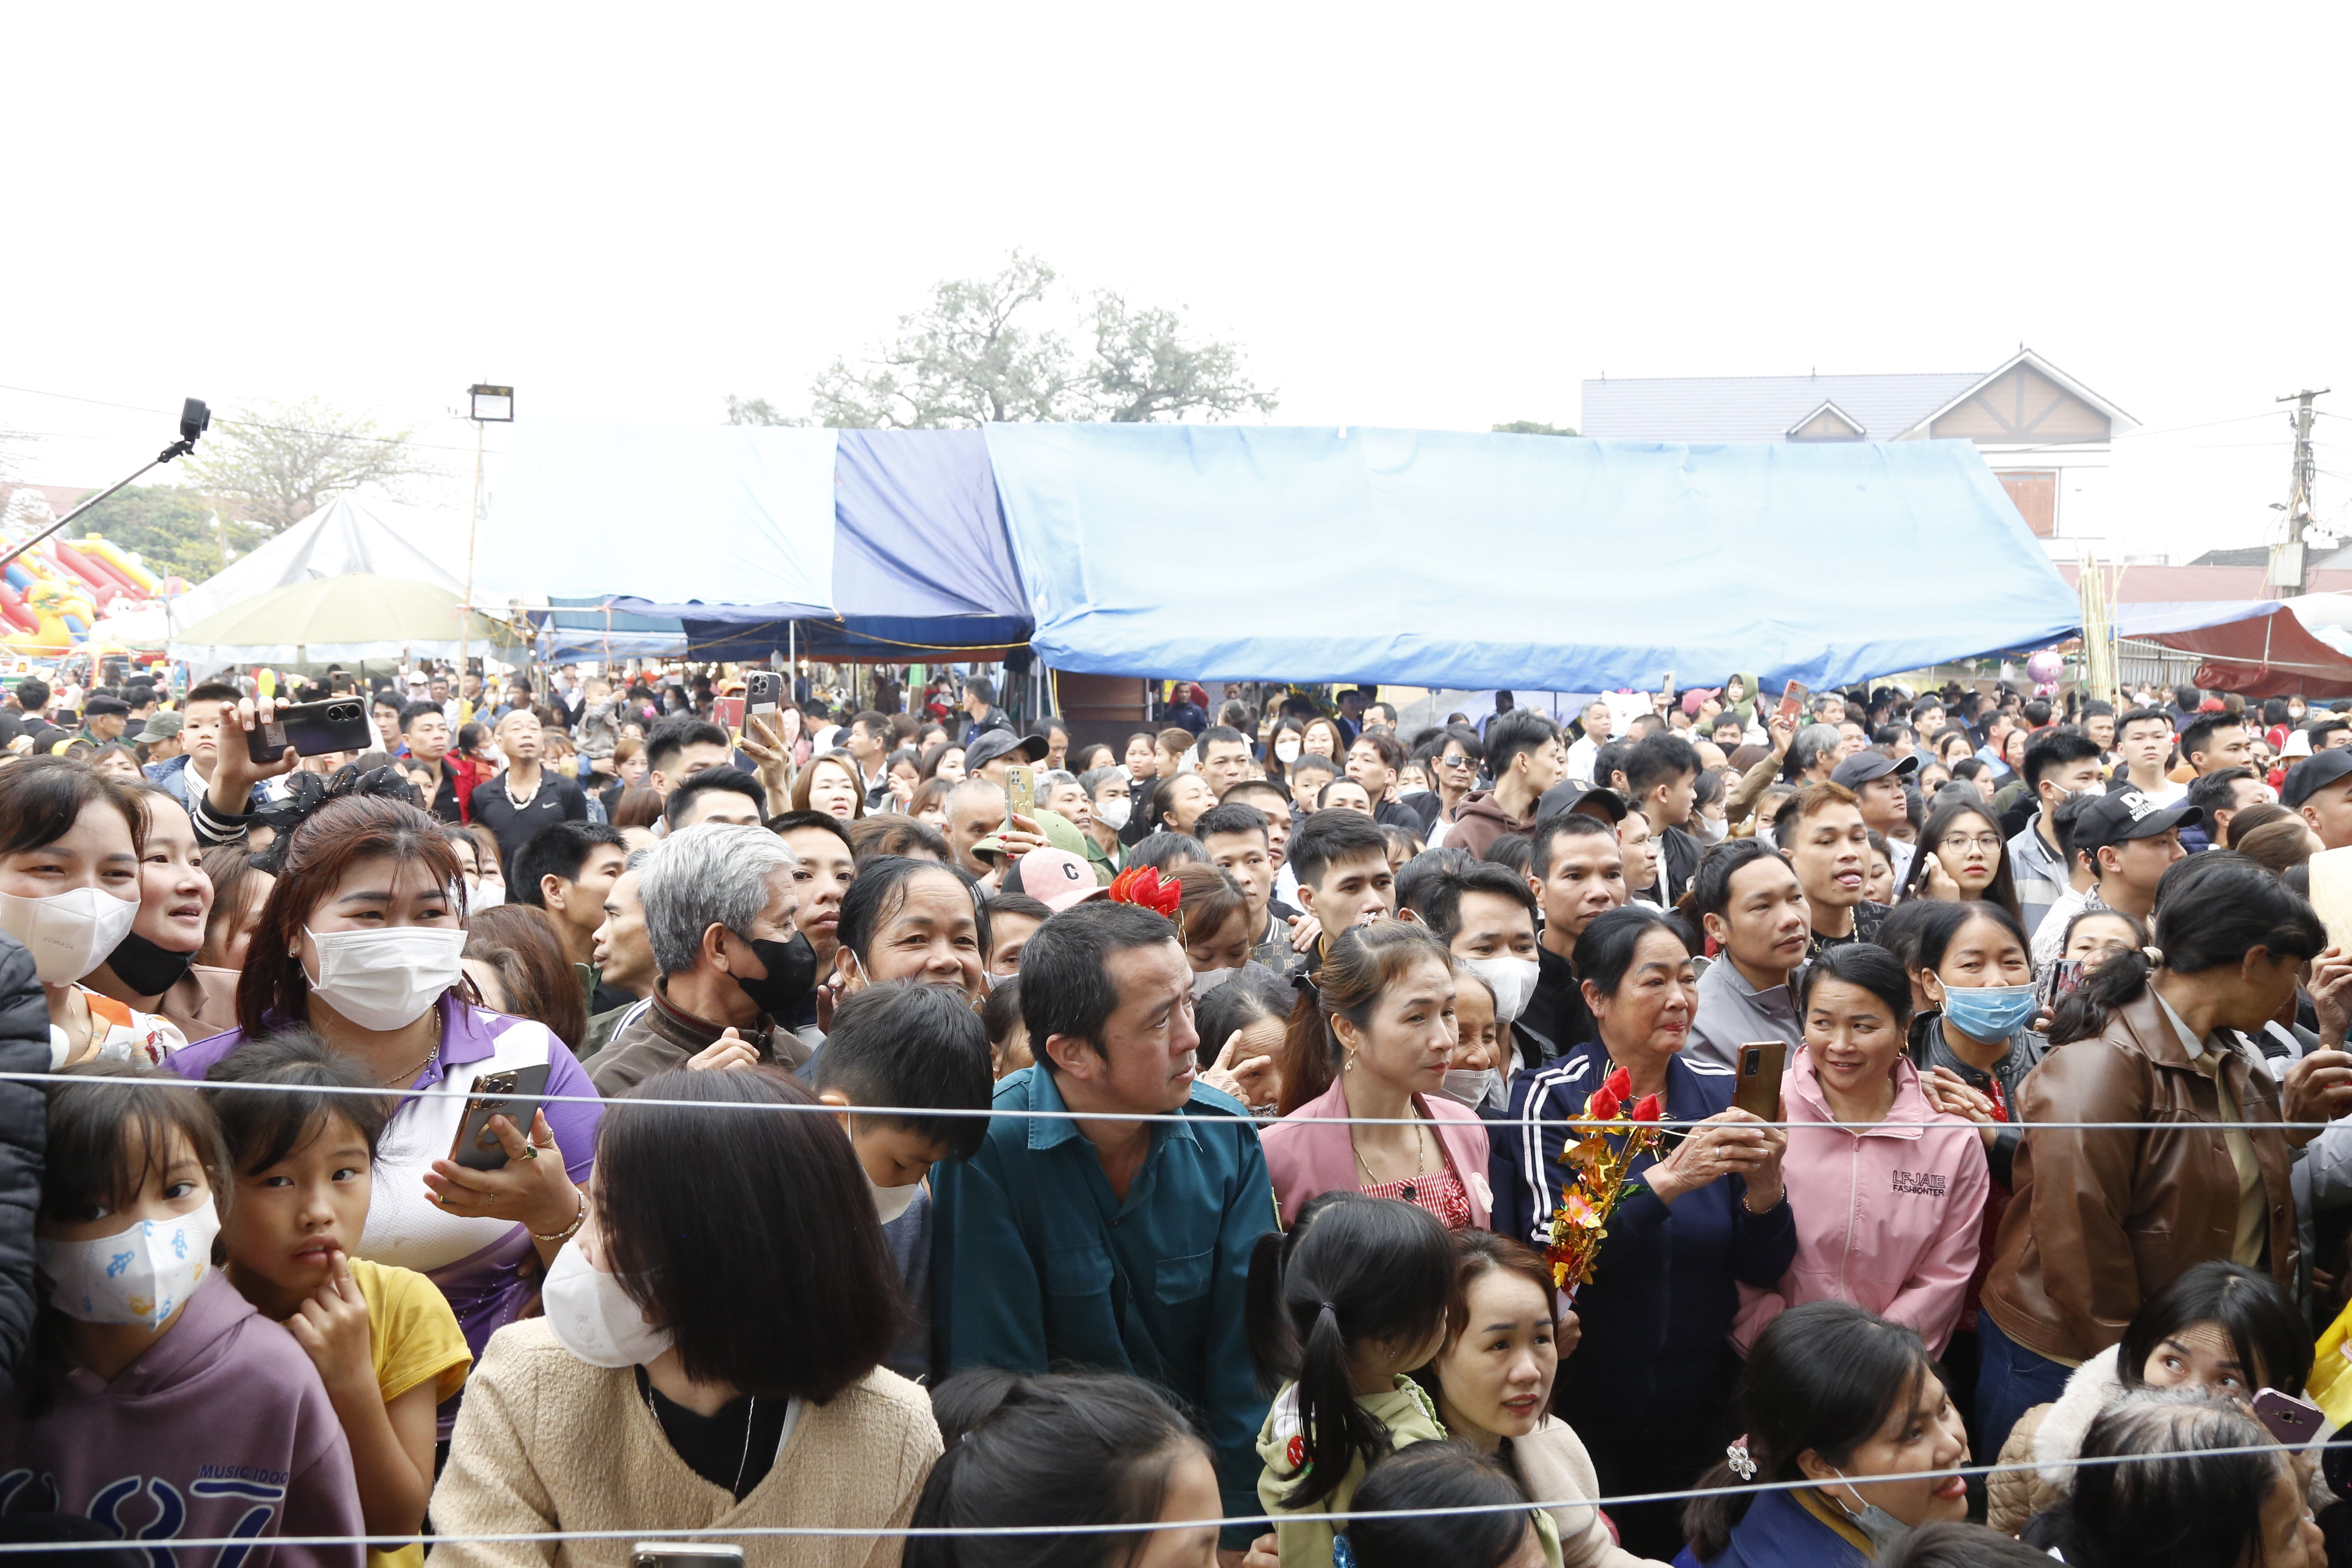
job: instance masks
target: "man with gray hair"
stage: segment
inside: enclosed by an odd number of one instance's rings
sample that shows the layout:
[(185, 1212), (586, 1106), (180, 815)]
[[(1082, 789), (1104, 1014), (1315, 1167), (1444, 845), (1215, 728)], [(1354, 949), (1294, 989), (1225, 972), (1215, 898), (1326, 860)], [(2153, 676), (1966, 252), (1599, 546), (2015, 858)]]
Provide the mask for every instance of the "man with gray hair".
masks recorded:
[(621, 1097), (655, 1074), (676, 1068), (715, 1068), (758, 1065), (802, 1066), (813, 1053), (788, 1027), (814, 984), (814, 952), (794, 926), (796, 858), (779, 837), (763, 827), (705, 822), (669, 835), (646, 852), (635, 870), (646, 934), (657, 976), (643, 1008), (625, 1019), (593, 1061), (590, 1078), (606, 1098)]

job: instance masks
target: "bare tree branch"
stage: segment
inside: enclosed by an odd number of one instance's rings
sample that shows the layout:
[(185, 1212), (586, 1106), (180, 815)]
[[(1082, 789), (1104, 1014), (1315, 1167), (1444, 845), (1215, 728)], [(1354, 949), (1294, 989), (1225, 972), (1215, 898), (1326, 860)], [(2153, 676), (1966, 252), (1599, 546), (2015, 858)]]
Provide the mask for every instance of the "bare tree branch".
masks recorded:
[(216, 418), (200, 454), (184, 465), (188, 482), (274, 534), (301, 520), (336, 495), (371, 485), (396, 495), (403, 480), (427, 470), (419, 455), (408, 447), (415, 430), (381, 431), (373, 419), (352, 415), (313, 397), (291, 404), (258, 403), (237, 411), (236, 417)]

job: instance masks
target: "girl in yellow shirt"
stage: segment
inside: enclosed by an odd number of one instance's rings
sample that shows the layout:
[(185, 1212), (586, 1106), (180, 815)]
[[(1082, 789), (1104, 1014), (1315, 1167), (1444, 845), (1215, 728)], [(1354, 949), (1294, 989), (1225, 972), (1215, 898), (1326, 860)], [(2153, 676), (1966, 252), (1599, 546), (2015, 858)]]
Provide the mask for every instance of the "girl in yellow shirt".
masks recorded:
[[(260, 1313), (284, 1323), (316, 1366), (351, 1447), (366, 1528), (375, 1537), (415, 1536), (422, 1525), (433, 1479), (436, 1407), (461, 1388), (472, 1359), (455, 1316), (438, 1289), (424, 1274), (353, 1257), (367, 1217), (375, 1147), (393, 1107), (390, 1100), (309, 1090), (373, 1087), (308, 1029), (297, 1027), (240, 1047), (213, 1067), (206, 1080), (269, 1087), (209, 1091), (226, 1134), (236, 1193), (224, 1215), (220, 1239), (229, 1280)], [(369, 1554), (371, 1568), (422, 1568), (423, 1548), (415, 1543)]]

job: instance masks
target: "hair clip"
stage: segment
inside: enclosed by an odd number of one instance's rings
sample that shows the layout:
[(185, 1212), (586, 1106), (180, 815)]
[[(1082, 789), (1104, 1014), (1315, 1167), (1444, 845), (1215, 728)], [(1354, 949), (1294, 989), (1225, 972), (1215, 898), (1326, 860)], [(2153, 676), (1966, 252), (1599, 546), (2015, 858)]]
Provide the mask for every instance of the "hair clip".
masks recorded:
[(1747, 1436), (1743, 1435), (1727, 1447), (1726, 1455), (1730, 1468), (1742, 1482), (1751, 1480), (1756, 1477), (1758, 1468), (1748, 1447)]
[(1331, 1556), (1333, 1568), (1355, 1568), (1352, 1546), (1346, 1534), (1342, 1533), (1334, 1537)]
[(2139, 949), (2140, 953), (2152, 967), (2161, 967), (2164, 963), (2164, 954), (2158, 947), (2151, 944)]

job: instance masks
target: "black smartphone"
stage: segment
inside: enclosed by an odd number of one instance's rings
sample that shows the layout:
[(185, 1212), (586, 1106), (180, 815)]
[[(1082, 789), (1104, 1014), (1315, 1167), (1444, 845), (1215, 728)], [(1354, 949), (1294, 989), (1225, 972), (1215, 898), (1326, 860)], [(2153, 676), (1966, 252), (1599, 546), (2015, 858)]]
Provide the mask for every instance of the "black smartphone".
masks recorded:
[(1784, 1041), (1749, 1043), (1739, 1046), (1737, 1081), (1733, 1105), (1771, 1123), (1780, 1121), (1780, 1094), (1787, 1047)]
[(550, 1071), (549, 1064), (542, 1063), (482, 1075), (475, 1080), (448, 1157), (452, 1163), (471, 1169), (494, 1171), (509, 1163), (509, 1155), (489, 1124), (491, 1117), (504, 1114), (528, 1140), (534, 1114), (544, 1093)]
[(711, 1542), (651, 1542), (635, 1543), (631, 1550), (631, 1568), (740, 1568), (745, 1557), (741, 1546)]
[(782, 678), (777, 672), (755, 669), (748, 673), (746, 679), (746, 712), (771, 716), (779, 710)]
[(285, 748), (291, 744), (299, 755), (310, 756), (340, 751), (366, 752), (381, 744), (365, 703), (354, 698), (334, 698), (320, 701), (282, 707), (267, 721), (257, 724), (248, 736), (248, 755), (257, 765), (277, 762)]

